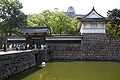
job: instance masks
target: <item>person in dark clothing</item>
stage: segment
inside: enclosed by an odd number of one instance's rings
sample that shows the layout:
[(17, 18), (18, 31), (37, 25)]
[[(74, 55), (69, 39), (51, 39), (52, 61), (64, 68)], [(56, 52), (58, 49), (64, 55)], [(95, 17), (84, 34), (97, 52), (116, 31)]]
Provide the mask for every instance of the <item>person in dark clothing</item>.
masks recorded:
[(16, 48), (17, 52), (19, 49), (17, 45)]
[(6, 51), (6, 44), (4, 42), (3, 47), (5, 53)]

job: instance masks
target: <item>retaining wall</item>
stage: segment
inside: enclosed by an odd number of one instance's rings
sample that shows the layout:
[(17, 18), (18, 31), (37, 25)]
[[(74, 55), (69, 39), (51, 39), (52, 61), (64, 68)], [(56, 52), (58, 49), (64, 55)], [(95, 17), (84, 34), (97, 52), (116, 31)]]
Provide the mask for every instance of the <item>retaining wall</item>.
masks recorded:
[(35, 55), (36, 57), (36, 62), (39, 66), (40, 65), (42, 61), (49, 61), (50, 59), (49, 51), (46, 49), (42, 50), (38, 50)]
[(81, 41), (81, 46), (83, 47), (81, 47), (83, 52), (86, 56), (86, 57), (90, 58), (92, 57), (93, 59), (102, 60), (120, 60), (120, 37), (116, 36), (114, 36), (103, 34), (84, 34), (82, 35), (83, 37)]
[(74, 43), (70, 44), (71, 43), (67, 44), (55, 43), (51, 43), (53, 44), (46, 44), (49, 45), (51, 53), (51, 57), (53, 60), (58, 59), (80, 59), (81, 56), (80, 56), (82, 52), (81, 51), (81, 44), (72, 44)]
[(32, 67), (33, 66), (37, 65), (36, 64), (35, 55), (36, 51), (22, 51), (24, 52), (20, 52), (9, 54), (0, 55), (0, 80), (4, 80), (6, 78), (10, 76), (12, 76), (17, 73), (22, 72), (22, 71)]
[(72, 43), (73, 42), (69, 43), (59, 43), (59, 40), (57, 44), (56, 42), (54, 43), (48, 43), (45, 45), (49, 46), (49, 47), (51, 51), (51, 55), (52, 59), (71, 59), (86, 60), (120, 60), (120, 38), (116, 36), (114, 36), (103, 34), (97, 33), (99, 34), (89, 34), (85, 33), (87, 34), (82, 34), (81, 43), (74, 43), (76, 42)]

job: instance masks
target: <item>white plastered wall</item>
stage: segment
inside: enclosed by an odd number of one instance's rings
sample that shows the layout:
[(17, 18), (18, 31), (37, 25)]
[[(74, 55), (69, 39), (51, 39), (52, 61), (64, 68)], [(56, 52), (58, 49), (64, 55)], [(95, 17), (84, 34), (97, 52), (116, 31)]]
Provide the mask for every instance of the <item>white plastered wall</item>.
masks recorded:
[(81, 34), (84, 33), (106, 33), (105, 27), (105, 23), (94, 23), (96, 24), (96, 28), (91, 28), (91, 24), (94, 24), (92, 23), (83, 23), (81, 29)]

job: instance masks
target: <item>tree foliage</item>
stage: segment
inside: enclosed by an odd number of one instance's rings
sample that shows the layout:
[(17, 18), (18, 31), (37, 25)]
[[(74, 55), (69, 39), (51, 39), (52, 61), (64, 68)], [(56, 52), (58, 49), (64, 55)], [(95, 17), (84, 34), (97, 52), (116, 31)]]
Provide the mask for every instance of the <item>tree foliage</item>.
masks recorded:
[(75, 29), (77, 21), (76, 19), (72, 19), (65, 14), (57, 11), (53, 12), (53, 11), (46, 10), (42, 12), (42, 13), (30, 15), (29, 13), (27, 21), (28, 21), (28, 27), (45, 27), (43, 26), (48, 27), (52, 28), (51, 29), (51, 33), (54, 34), (61, 34), (59, 35), (64, 34), (75, 34), (76, 32), (76, 27)]
[(16, 34), (20, 34), (21, 29), (25, 26), (26, 26), (26, 22), (27, 24), (26, 19), (27, 17), (21, 10), (23, 7), (21, 3), (17, 0), (0, 0), (0, 19), (1, 17), (3, 21), (1, 22), (0, 23), (0, 29), (1, 31), (6, 33), (10, 35), (12, 35), (12, 33)]
[(107, 23), (106, 26), (106, 30), (108, 34), (117, 35), (119, 35), (120, 37), (120, 9), (113, 9), (111, 12), (110, 10), (106, 13), (108, 13), (108, 17), (110, 20), (111, 21)]

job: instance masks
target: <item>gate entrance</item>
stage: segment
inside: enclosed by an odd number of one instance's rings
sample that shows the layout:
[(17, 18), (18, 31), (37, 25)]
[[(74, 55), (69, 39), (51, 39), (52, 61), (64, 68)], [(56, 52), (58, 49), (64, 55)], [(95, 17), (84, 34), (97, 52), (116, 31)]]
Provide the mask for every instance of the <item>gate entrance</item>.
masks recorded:
[(27, 27), (23, 28), (21, 32), (25, 34), (26, 40), (26, 44), (28, 45), (29, 43), (30, 48), (33, 48), (31, 49), (36, 48), (40, 48), (41, 43), (42, 44), (45, 44), (45, 37), (50, 34), (50, 28), (48, 27)]

